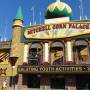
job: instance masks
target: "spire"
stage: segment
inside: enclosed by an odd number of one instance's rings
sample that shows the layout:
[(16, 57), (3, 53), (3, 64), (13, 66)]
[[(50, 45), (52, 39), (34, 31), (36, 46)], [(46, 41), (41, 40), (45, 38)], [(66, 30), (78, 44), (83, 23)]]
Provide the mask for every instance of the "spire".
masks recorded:
[(23, 20), (22, 9), (20, 5), (17, 12), (17, 13), (14, 19), (14, 20), (17, 19)]

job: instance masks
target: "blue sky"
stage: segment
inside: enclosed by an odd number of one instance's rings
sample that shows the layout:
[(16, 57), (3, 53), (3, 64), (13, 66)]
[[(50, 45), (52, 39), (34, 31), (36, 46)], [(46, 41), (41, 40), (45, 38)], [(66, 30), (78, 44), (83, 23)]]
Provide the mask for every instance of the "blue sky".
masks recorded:
[[(55, 0), (0, 0), (0, 35), (2, 38), (7, 37), (8, 40), (11, 39), (12, 35), (12, 31), (14, 31), (12, 29), (13, 19), (15, 16), (19, 6), (23, 7), (22, 8), (23, 15), (24, 21), (24, 26), (29, 26), (30, 22), (34, 21), (33, 20), (32, 19), (33, 16), (31, 8), (34, 7), (35, 11), (35, 19), (34, 19), (38, 25), (39, 23), (40, 25), (40, 11), (42, 16), (41, 19), (42, 23), (44, 22), (44, 18), (45, 12), (48, 6), (49, 5), (53, 2), (55, 2)], [(70, 5), (72, 9), (73, 13), (72, 14), (72, 20), (79, 20), (80, 12), (79, 6), (80, 4), (80, 0), (61, 0), (61, 1), (66, 3)], [(90, 19), (90, 0), (82, 0), (83, 2), (84, 16), (87, 16), (88, 19)]]

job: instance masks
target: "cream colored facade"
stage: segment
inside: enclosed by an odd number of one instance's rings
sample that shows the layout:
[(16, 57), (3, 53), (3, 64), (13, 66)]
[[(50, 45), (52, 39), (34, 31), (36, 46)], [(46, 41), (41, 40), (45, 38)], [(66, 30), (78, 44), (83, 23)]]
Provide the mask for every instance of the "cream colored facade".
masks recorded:
[[(21, 12), (19, 9), (19, 14), (13, 21), (12, 29), (13, 27), (12, 39), (11, 41), (1, 42), (0, 43), (0, 90), (2, 90), (2, 83), (6, 78), (7, 82), (7, 90), (34, 90), (32, 89), (39, 90), (81, 90), (85, 89), (89, 90), (90, 88), (90, 37), (88, 33), (85, 33), (85, 36), (83, 33), (84, 30), (81, 30), (82, 35), (79, 38), (79, 35), (67, 37), (67, 36), (63, 38), (56, 38), (50, 35), (52, 37), (48, 38), (40, 39), (35, 39), (35, 37), (33, 37), (33, 39), (25, 37), (24, 32), (22, 38), (22, 31), (27, 28), (23, 27), (23, 22)], [(54, 25), (52, 24), (60, 23), (72, 23), (72, 22), (70, 22), (70, 17), (63, 17), (61, 18), (51, 19), (45, 20), (45, 24), (51, 24), (52, 27)], [(82, 24), (84, 23), (90, 25), (90, 21), (82, 21), (77, 22), (73, 22), (73, 23), (77, 24)], [(44, 33), (40, 36), (46, 35), (47, 32), (46, 31), (44, 35)], [(34, 27), (32, 26), (29, 28), (31, 29)], [(26, 40), (21, 40), (23, 38)], [(53, 32), (51, 31), (49, 32), (51, 33)], [(40, 32), (37, 30), (36, 30), (36, 31)], [(31, 34), (32, 36), (34, 35), (32, 34)], [(54, 4), (57, 5), (59, 4)]]
[[(51, 85), (56, 85), (53, 80), (55, 80), (60, 83), (62, 83), (56, 79), (60, 79), (63, 83), (64, 82), (62, 86), (64, 85), (63, 90), (72, 90), (72, 87), (74, 90), (78, 90), (76, 85), (77, 85), (76, 79), (84, 74), (85, 74), (84, 78), (86, 78), (85, 81), (86, 79), (89, 85), (89, 83), (87, 77), (90, 78), (87, 73), (89, 73), (89, 66), (90, 60), (89, 62), (90, 52), (90, 42), (89, 38), (79, 39), (71, 39), (73, 38), (65, 39), (58, 39), (41, 41), (35, 42), (21, 43), (20, 39), (21, 37), (21, 33), (22, 27), (20, 22), (20, 26), (15, 24), (13, 24), (13, 36), (12, 41), (6, 42), (0, 42), (0, 56), (2, 61), (0, 63), (0, 71), (1, 69), (0, 76), (0, 85), (2, 89), (2, 83), (4, 79), (7, 79), (8, 83), (7, 86), (8, 89), (13, 87), (16, 90), (25, 89), (31, 89), (33, 85), (32, 83), (32, 86), (29, 85), (31, 78), (36, 78), (37, 75), (39, 77), (35, 80), (37, 81), (38, 79), (40, 82), (40, 84), (37, 84), (38, 88), (38, 89), (36, 87), (36, 90), (53, 90), (56, 86), (54, 87)], [(37, 67), (38, 66), (40, 67), (42, 71), (36, 71), (37, 72), (31, 71), (27, 71), (29, 72), (24, 71), (26, 66), (28, 67), (25, 69), (27, 70), (31, 70), (27, 68)], [(68, 74), (63, 71), (58, 71), (62, 66), (62, 70), (70, 70), (69, 73), (71, 74)], [(45, 74), (46, 73), (46, 68), (49, 70), (47, 75)], [(58, 68), (56, 73), (56, 71), (51, 71), (55, 69), (55, 68)], [(84, 72), (83, 70), (82, 72), (82, 68), (86, 70), (86, 69), (88, 70)], [(79, 74), (78, 72), (79, 68), (81, 70)], [(54, 69), (49, 69), (48, 68), (53, 67)], [(69, 69), (65, 69), (65, 67), (69, 67), (69, 68)], [(77, 74), (78, 75), (74, 75), (73, 73)], [(12, 62), (14, 62), (12, 67)], [(63, 72), (64, 72), (63, 74), (59, 74)], [(73, 67), (73, 69), (70, 68), (71, 67)], [(45, 73), (44, 73), (43, 69), (44, 71), (45, 69)], [(44, 74), (46, 75), (42, 75), (42, 73)], [(11, 78), (13, 75), (13, 79)], [(23, 23), (24, 22), (20, 21), (21, 22)], [(82, 67), (86, 66), (85, 67), (85, 68)], [(35, 70), (35, 69), (36, 68), (32, 69)], [(64, 75), (67, 74), (67, 76)], [(24, 85), (22, 84), (23, 82), (24, 84)], [(72, 84), (72, 85), (70, 84), (71, 82)], [(14, 84), (13, 85), (13, 86), (10, 85)], [(19, 68), (21, 67), (22, 69)], [(18, 72), (16, 71), (19, 70)], [(14, 22), (16, 23), (16, 21)], [(39, 74), (37, 73), (39, 72)], [(86, 74), (84, 73), (86, 72)], [(34, 72), (34, 76), (33, 74)], [(74, 70), (76, 71), (73, 71)], [(51, 73), (53, 74), (50, 74)]]

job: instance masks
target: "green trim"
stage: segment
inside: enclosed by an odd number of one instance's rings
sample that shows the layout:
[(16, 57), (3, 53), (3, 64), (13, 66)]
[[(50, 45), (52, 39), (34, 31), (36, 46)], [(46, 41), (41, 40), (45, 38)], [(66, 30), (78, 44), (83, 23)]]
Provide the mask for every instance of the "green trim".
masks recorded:
[(50, 13), (49, 8), (47, 11), (45, 17), (47, 19), (53, 18), (64, 17), (71, 17), (71, 13), (68, 12), (66, 6), (62, 11), (57, 8), (57, 5), (52, 13), (51, 11)]
[(23, 20), (23, 18), (21, 6), (19, 6), (17, 13), (14, 19), (15, 20)]

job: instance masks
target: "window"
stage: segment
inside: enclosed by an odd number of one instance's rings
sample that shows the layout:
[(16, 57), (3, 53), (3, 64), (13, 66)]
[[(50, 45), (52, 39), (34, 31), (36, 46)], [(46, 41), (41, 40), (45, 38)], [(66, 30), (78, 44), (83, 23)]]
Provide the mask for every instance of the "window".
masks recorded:
[(42, 52), (42, 48), (40, 44), (36, 43), (32, 44), (29, 50), (29, 52), (28, 63), (31, 65), (39, 65), (41, 61)]
[(76, 57), (74, 57), (76, 64), (88, 64), (89, 51), (88, 42), (84, 40), (78, 40), (75, 42), (74, 49), (74, 56)]
[(64, 46), (62, 42), (54, 42), (51, 44), (50, 51), (51, 59), (51, 63), (54, 65), (59, 65), (63, 64), (64, 56)]

